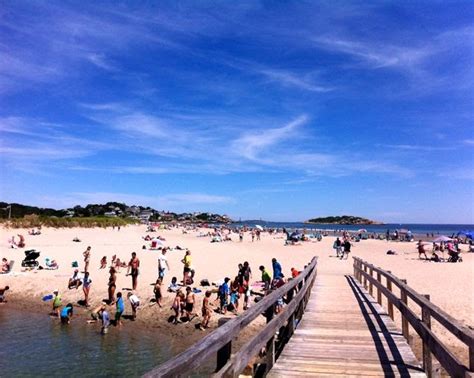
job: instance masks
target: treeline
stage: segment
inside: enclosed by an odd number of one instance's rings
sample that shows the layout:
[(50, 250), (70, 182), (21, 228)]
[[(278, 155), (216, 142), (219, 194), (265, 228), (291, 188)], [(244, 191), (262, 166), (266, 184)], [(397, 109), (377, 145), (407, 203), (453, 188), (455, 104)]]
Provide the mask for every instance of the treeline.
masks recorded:
[(77, 217), (63, 218), (43, 216), (39, 216), (34, 214), (24, 216), (23, 218), (2, 219), (1, 222), (8, 228), (35, 228), (40, 227), (67, 228), (79, 227), (86, 228), (94, 228), (98, 227), (102, 228), (123, 226), (140, 223), (139, 220), (130, 218), (121, 218), (117, 217), (113, 218), (103, 217)]

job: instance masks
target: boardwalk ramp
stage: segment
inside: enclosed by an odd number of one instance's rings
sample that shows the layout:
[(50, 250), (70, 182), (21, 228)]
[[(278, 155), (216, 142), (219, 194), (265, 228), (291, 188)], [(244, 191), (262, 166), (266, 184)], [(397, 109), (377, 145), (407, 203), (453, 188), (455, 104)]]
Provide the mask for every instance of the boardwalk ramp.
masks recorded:
[(304, 317), (269, 373), (269, 377), (312, 376), (379, 376), (426, 377), (425, 373), (402, 334), (383, 308), (375, 301), (353, 276), (336, 274), (319, 274), (307, 305)]

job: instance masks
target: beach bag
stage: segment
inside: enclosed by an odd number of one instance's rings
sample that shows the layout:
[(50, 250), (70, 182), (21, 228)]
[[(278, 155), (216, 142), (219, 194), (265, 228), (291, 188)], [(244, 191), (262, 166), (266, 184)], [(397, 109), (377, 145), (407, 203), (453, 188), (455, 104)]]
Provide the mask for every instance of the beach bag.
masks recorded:
[(78, 266), (78, 262), (77, 261), (73, 261), (72, 263), (72, 267), (75, 268), (79, 267)]
[(210, 286), (209, 280), (207, 279), (202, 279), (200, 282), (201, 286)]

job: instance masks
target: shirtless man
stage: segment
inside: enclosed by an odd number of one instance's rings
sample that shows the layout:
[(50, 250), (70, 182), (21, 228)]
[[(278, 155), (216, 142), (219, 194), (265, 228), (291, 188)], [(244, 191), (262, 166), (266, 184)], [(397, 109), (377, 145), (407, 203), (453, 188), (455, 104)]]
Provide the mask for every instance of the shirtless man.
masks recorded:
[(212, 308), (210, 304), (209, 299), (212, 293), (208, 290), (205, 294), (202, 305), (202, 321), (199, 327), (200, 330), (204, 331), (208, 326), (212, 313)]
[(132, 277), (132, 287), (134, 291), (137, 289), (137, 279), (139, 272), (140, 261), (137, 257), (136, 253), (132, 251), (132, 257), (128, 265), (127, 275), (131, 275)]

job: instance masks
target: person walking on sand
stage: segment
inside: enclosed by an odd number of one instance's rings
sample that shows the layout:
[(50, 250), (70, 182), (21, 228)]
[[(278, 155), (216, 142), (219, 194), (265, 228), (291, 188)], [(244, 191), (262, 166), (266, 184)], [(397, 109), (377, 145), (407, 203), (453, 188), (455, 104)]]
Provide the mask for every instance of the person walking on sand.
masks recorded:
[(202, 320), (199, 327), (200, 330), (203, 331), (207, 328), (212, 314), (212, 308), (210, 302), (211, 291), (207, 290), (205, 293), (205, 296), (202, 303)]
[(351, 248), (352, 244), (350, 242), (348, 238), (346, 238), (343, 244), (343, 248), (344, 248), (340, 258), (342, 260), (345, 254), (345, 259), (347, 259), (349, 255), (350, 251), (351, 253)]
[(91, 251), (91, 247), (89, 245), (86, 250), (83, 252), (84, 260), (84, 273), (88, 272), (90, 260)]
[(422, 240), (419, 240), (417, 247), (419, 256), (417, 257), (420, 259), (421, 259), (421, 255), (424, 255), (426, 261), (427, 260), (428, 260), (424, 246), (424, 242), (423, 244)]
[(128, 265), (127, 275), (131, 275), (132, 279), (132, 289), (135, 291), (137, 288), (137, 278), (139, 274), (139, 271), (140, 261), (137, 257), (136, 252), (132, 252), (132, 257)]
[(89, 297), (90, 289), (92, 281), (89, 276), (89, 272), (84, 273), (83, 284), (84, 299), (84, 303), (85, 307), (89, 307)]
[(333, 247), (336, 251), (336, 257), (340, 257), (340, 255), (342, 252), (342, 247), (341, 249), (342, 243), (338, 236), (334, 242)]
[(115, 300), (116, 280), (116, 270), (114, 267), (110, 267), (109, 272), (110, 274), (108, 284), (108, 302), (110, 305), (114, 304)]
[(158, 257), (158, 276), (162, 281), (164, 278), (167, 270), (169, 271), (170, 269), (168, 261), (166, 256), (167, 250), (166, 248), (163, 248), (159, 256)]

